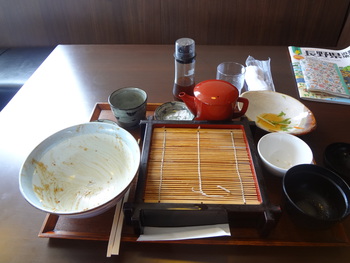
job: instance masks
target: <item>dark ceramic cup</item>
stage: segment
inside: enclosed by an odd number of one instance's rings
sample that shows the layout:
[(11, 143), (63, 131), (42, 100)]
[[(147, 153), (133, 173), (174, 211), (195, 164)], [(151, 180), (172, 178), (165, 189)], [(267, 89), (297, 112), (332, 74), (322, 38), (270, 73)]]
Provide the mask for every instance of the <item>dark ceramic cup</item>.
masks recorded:
[(108, 101), (119, 126), (126, 129), (132, 129), (138, 127), (140, 120), (146, 119), (147, 94), (144, 90), (136, 87), (125, 87), (115, 91), (109, 96)]

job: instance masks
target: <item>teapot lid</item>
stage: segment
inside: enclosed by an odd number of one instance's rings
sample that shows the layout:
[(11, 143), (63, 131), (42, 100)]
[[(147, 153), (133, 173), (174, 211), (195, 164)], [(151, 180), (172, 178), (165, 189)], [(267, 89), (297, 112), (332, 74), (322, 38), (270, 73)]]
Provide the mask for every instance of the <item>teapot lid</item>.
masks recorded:
[(239, 95), (237, 88), (228, 82), (221, 80), (207, 80), (199, 83), (194, 87), (194, 94), (197, 99), (206, 104), (211, 105), (223, 105), (232, 103), (236, 100)]

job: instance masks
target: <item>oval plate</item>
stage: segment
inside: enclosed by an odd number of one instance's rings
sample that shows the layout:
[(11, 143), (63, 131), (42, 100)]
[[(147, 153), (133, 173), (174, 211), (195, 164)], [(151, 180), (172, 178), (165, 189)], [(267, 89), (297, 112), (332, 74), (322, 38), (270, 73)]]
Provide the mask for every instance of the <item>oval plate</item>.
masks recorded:
[[(301, 135), (309, 133), (316, 128), (316, 120), (313, 114), (304, 104), (288, 95), (271, 91), (247, 91), (240, 96), (249, 99), (249, 106), (245, 115), (249, 120), (254, 121), (259, 128), (269, 132), (283, 132), (295, 135)], [(271, 114), (276, 116), (280, 116), (280, 120), (284, 121), (283, 128), (277, 130), (273, 128), (272, 124), (267, 124), (264, 119), (265, 114)]]

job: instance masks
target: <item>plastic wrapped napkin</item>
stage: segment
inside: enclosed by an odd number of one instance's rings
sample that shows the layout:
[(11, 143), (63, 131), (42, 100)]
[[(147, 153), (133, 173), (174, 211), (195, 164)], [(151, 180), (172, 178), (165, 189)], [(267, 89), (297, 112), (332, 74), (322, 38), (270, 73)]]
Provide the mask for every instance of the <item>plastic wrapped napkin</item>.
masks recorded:
[(249, 56), (246, 61), (246, 68), (245, 79), (247, 86), (247, 90), (251, 91), (258, 90), (268, 90), (275, 91), (275, 89), (272, 78), (270, 66), (270, 58), (267, 60), (257, 60), (255, 59), (251, 56)]

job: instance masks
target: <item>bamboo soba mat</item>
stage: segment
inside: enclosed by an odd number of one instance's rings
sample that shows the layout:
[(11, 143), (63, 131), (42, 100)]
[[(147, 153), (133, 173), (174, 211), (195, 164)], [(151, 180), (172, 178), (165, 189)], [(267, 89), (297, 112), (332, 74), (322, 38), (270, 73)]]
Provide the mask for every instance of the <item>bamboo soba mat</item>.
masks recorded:
[(248, 145), (243, 128), (223, 129), (183, 128), (170, 128), (165, 127), (153, 129), (148, 165), (144, 203), (189, 203), (257, 205), (261, 203), (261, 198), (254, 168)]

